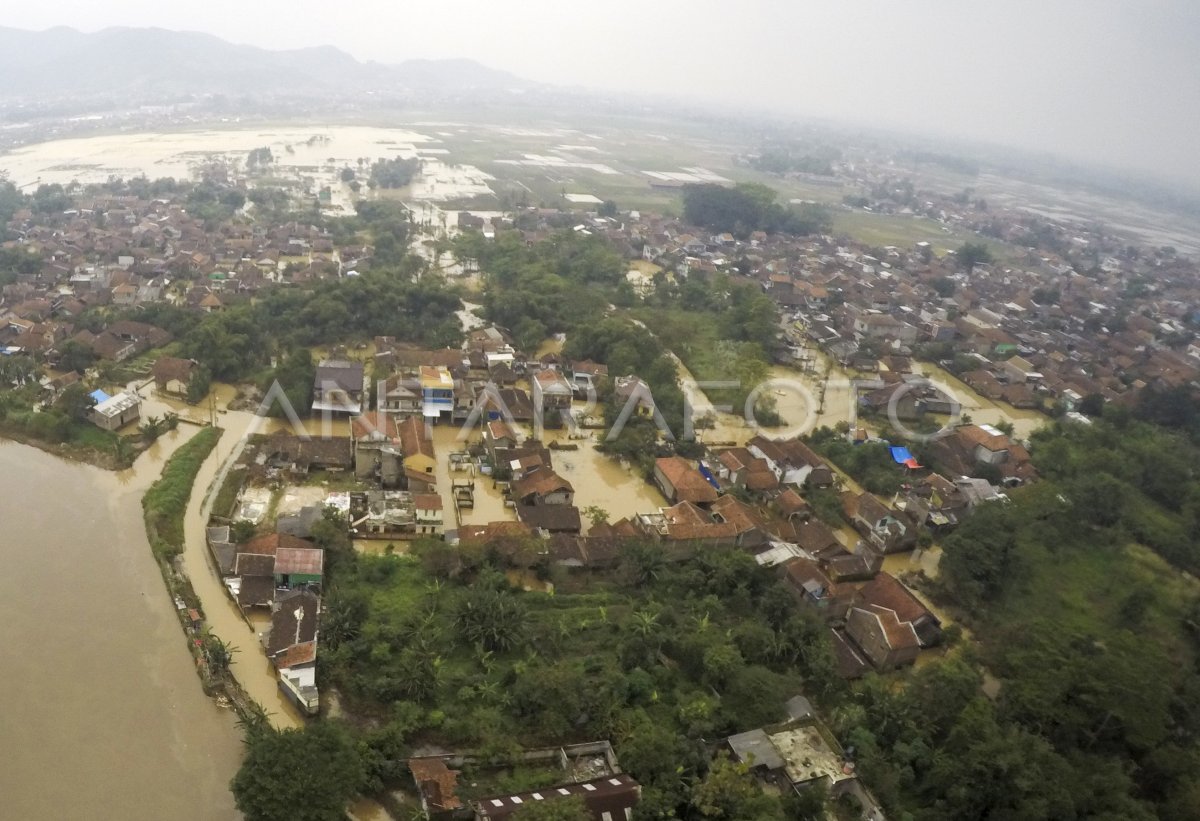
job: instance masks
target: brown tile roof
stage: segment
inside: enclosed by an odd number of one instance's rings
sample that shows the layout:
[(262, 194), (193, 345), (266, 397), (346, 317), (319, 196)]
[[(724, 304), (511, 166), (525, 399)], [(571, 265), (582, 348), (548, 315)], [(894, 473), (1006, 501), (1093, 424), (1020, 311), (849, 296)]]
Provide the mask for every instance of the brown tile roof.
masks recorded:
[(505, 439), (516, 441), (517, 437), (516, 433), (508, 423), (502, 419), (489, 422), (487, 427), (490, 438), (494, 440)]
[(448, 812), (462, 808), (463, 804), (456, 794), (458, 772), (449, 769), (442, 758), (409, 758), (408, 766), (426, 802), (433, 811)]
[(279, 533), (273, 533), (255, 537), (239, 547), (239, 553), (254, 553), (275, 555), (279, 548), (310, 549), (314, 547), (313, 542), (290, 535)]
[(955, 428), (954, 435), (972, 448), (980, 445), (993, 452), (1007, 449), (1012, 446), (1008, 436), (991, 434), (977, 425), (963, 425)]
[(443, 501), (441, 495), (434, 493), (417, 493), (413, 495), (414, 510), (443, 510)]
[(793, 489), (789, 488), (779, 495), (775, 500), (781, 514), (785, 516), (789, 516), (810, 511), (810, 505), (802, 496)]
[(862, 604), (885, 608), (896, 613), (900, 620), (906, 622), (914, 622), (922, 617), (931, 615), (929, 610), (900, 582), (887, 572), (880, 572), (858, 591), (858, 599)]
[(516, 509), (521, 521), (539, 529), (554, 533), (581, 533), (582, 525), (579, 509), (573, 505), (551, 504), (536, 504), (534, 505), (518, 505)]
[(153, 367), (153, 377), (157, 385), (161, 388), (171, 381), (176, 380), (186, 383), (190, 380), (193, 370), (196, 364), (193, 360), (165, 356), (157, 359)]
[(851, 490), (842, 494), (843, 509), (849, 518), (858, 517), (873, 525), (888, 516), (892, 515), (891, 511), (870, 493), (854, 494)]
[(798, 546), (810, 553), (816, 553), (827, 548), (836, 546), (840, 548), (840, 543), (832, 530), (822, 522), (816, 519), (812, 519), (808, 521), (795, 523), (793, 527), (793, 537)]
[(481, 525), (463, 525), (457, 530), (460, 541), (465, 542), (484, 543), (498, 539), (509, 538), (525, 538), (533, 535), (533, 530), (529, 525), (522, 522), (510, 521), (499, 521)]
[(416, 455), (423, 455), (431, 458), (435, 457), (433, 442), (426, 435), (425, 423), (423, 418), (413, 414), (399, 423), (399, 436), (402, 451), (407, 458)]
[[(271, 629), (268, 637), (267, 654), (273, 658), (294, 645), (314, 642), (317, 636), (320, 601), (319, 597), (308, 591), (294, 591), (276, 600), (274, 610), (271, 617)], [(297, 619), (297, 611), (302, 615)]]
[(543, 496), (563, 489), (573, 493), (574, 489), (570, 482), (560, 476), (550, 468), (542, 466), (530, 471), (520, 479), (512, 483), (513, 498), (522, 499), (532, 495)]
[(845, 679), (855, 679), (862, 676), (871, 669), (870, 665), (848, 638), (843, 630), (831, 629), (833, 647), (835, 654), (837, 671), (839, 676)]
[(281, 670), (316, 661), (317, 645), (316, 640), (303, 643), (292, 645), (280, 656), (275, 659), (276, 666)]
[(399, 442), (399, 432), (396, 421), (395, 416), (379, 411), (369, 411), (351, 419), (352, 435), (357, 441), (386, 439)]
[(713, 514), (718, 515), (727, 523), (734, 525), (738, 533), (743, 533), (757, 528), (765, 534), (768, 529), (766, 523), (758, 512), (753, 508), (732, 496), (726, 495), (714, 502), (711, 508)]
[(910, 622), (899, 619), (895, 612), (887, 608), (869, 604), (865, 611), (877, 618), (883, 629), (888, 645), (893, 649), (919, 648), (920, 643), (915, 630)]
[(797, 558), (787, 563), (785, 573), (785, 580), (797, 590), (803, 591), (806, 584), (815, 584), (824, 590), (830, 596), (836, 595), (839, 591), (839, 585), (830, 579), (819, 566), (816, 562), (801, 558)]
[(299, 549), (282, 547), (277, 550), (275, 558), (275, 573), (281, 575), (301, 574), (306, 575), (321, 575), (323, 571), (323, 561), (324, 551), (317, 548)]
[(678, 456), (657, 458), (656, 467), (674, 488), (676, 499), (693, 502), (711, 502), (717, 499), (718, 493), (690, 462)]
[(276, 560), (274, 555), (257, 553), (238, 553), (235, 562), (235, 574), (244, 577), (274, 577)]
[(241, 607), (269, 606), (274, 598), (275, 588), (273, 576), (267, 576), (248, 576), (242, 577), (237, 597), (238, 603)]

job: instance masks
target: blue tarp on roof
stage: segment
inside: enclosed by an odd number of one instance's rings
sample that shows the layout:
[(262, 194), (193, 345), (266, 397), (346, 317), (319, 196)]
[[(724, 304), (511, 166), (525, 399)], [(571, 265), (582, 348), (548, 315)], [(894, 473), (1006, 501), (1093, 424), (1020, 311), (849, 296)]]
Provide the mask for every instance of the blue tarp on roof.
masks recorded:
[(103, 391), (98, 389), (89, 394), (93, 398), (97, 404), (99, 404), (111, 398)]
[(699, 471), (712, 487), (718, 491), (721, 490), (720, 486), (710, 470), (701, 462), (699, 465)]
[(913, 456), (906, 447), (900, 446), (892, 446), (890, 450), (893, 460), (898, 464), (904, 464), (910, 460), (914, 460)]

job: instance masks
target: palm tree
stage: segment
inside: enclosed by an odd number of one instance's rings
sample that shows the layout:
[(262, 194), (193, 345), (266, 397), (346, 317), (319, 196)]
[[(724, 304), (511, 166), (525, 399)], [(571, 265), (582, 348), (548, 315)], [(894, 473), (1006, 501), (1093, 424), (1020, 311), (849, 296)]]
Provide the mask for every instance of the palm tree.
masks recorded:
[(648, 638), (656, 634), (658, 629), (658, 614), (644, 610), (633, 612), (631, 618), (630, 629), (641, 638)]
[(202, 640), (202, 647), (209, 669), (213, 676), (218, 677), (224, 676), (228, 671), (234, 653), (239, 652), (237, 648), (225, 642), (209, 630), (204, 633)]

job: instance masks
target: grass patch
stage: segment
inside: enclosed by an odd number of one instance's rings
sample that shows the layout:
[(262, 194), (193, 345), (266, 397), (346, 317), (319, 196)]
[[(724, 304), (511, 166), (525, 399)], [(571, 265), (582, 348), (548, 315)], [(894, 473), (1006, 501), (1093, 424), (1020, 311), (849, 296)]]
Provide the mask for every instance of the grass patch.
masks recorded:
[(222, 429), (209, 427), (203, 429), (177, 451), (168, 461), (161, 476), (149, 489), (142, 500), (147, 535), (156, 557), (168, 560), (182, 552), (184, 543), (184, 517), (196, 477), (203, 463), (215, 446), (222, 433)]
[(879, 214), (857, 210), (835, 209), (833, 213), (834, 235), (847, 235), (853, 239), (872, 246), (893, 246), (909, 248), (921, 241), (930, 242), (939, 256), (956, 249), (965, 242), (982, 243), (986, 245), (997, 260), (1015, 259), (1021, 252), (1012, 246), (966, 231), (950, 228), (934, 220), (925, 217)]
[(214, 499), (211, 512), (214, 517), (225, 519), (232, 519), (239, 496), (247, 478), (247, 471), (245, 465), (235, 465), (227, 474)]

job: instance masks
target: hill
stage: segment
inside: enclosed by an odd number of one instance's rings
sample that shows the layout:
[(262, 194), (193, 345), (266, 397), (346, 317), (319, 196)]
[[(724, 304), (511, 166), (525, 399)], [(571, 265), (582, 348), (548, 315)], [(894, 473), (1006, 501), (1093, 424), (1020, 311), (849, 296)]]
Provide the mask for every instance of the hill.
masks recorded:
[(274, 94), (298, 97), (319, 97), (341, 94), (385, 93), (412, 90), (527, 89), (535, 84), (508, 73), (494, 70), (471, 60), (412, 60), (393, 65), (360, 62), (347, 53), (330, 46), (277, 50), (234, 44), (208, 34), (150, 28), (111, 28), (88, 34), (64, 26), (39, 32), (0, 27), (0, 76), (7, 78), (0, 90), (0, 99), (121, 94), (129, 99), (209, 94)]

